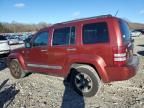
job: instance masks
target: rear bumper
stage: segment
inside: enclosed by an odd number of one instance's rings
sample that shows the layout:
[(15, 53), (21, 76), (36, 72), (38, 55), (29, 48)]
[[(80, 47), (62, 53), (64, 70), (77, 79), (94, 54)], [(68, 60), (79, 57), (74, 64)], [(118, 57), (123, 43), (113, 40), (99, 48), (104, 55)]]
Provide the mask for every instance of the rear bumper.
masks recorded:
[(118, 81), (127, 80), (136, 75), (137, 69), (138, 71), (139, 59), (137, 55), (134, 55), (128, 62), (126, 66), (120, 67), (113, 67), (115, 66), (111, 67), (106, 67), (106, 69), (109, 79), (108, 77), (109, 81), (108, 82), (114, 81)]

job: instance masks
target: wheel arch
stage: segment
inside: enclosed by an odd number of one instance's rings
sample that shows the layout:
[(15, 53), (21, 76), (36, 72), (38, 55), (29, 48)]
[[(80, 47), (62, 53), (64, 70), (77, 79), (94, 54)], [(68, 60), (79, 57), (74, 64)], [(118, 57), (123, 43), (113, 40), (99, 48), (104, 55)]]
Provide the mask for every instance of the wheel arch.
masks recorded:
[(74, 68), (75, 68), (82, 65), (86, 65), (90, 66), (95, 69), (96, 72), (100, 79), (101, 79), (100, 73), (99, 75), (97, 68), (96, 70), (96, 68), (93, 64), (85, 63), (80, 63), (76, 62), (78, 63), (73, 63), (70, 67), (70, 71), (71, 73), (71, 69)]
[(24, 59), (21, 54), (14, 53), (13, 55), (13, 53), (9, 55), (7, 60), (7, 64), (9, 68), (9, 65), (11, 61), (11, 60), (15, 59), (18, 60), (18, 61), (20, 64), (23, 70), (26, 70), (26, 67)]
[(108, 76), (104, 68), (105, 67), (99, 66), (97, 63), (97, 65), (92, 63), (88, 63), (78, 62), (74, 62), (76, 63), (72, 63), (69, 68), (69, 74), (68, 72), (67, 77), (70, 77), (71, 75), (71, 69), (81, 65), (86, 65), (90, 66), (95, 69), (96, 73), (100, 79), (101, 81), (105, 82), (109, 82)]

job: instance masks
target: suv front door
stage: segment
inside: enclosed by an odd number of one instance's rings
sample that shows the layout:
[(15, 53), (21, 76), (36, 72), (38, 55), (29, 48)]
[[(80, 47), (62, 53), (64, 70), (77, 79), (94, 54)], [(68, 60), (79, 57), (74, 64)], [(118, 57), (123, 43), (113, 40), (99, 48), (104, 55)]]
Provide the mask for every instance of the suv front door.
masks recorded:
[(27, 49), (26, 52), (26, 64), (29, 70), (35, 71), (38, 72), (46, 72), (47, 65), (48, 55), (48, 38), (49, 36), (47, 31), (44, 31), (37, 33), (35, 37), (32, 39), (31, 43), (32, 47)]

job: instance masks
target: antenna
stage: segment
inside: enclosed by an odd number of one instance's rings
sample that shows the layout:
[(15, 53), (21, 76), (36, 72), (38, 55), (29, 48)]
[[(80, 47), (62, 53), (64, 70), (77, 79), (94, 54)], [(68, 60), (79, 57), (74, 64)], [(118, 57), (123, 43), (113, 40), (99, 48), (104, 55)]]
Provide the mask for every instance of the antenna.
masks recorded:
[(116, 12), (115, 16), (117, 16), (117, 15), (119, 11), (119, 8)]

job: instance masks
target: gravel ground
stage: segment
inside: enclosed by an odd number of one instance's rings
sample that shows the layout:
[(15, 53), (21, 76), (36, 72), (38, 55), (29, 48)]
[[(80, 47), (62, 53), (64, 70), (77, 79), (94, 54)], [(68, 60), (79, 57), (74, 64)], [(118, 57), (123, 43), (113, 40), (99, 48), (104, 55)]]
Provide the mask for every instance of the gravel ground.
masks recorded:
[[(50, 76), (41, 74), (32, 74), (27, 77), (17, 80), (11, 77), (10, 73), (4, 62), (6, 60), (2, 59), (0, 62), (0, 108), (53, 108), (130, 108), (144, 108), (144, 75), (143, 71), (144, 71), (143, 67), (144, 59), (144, 36), (140, 36), (142, 37), (136, 37), (135, 40), (135, 53), (137, 53), (140, 59), (140, 68), (138, 74), (134, 77), (127, 81), (115, 82), (108, 84), (104, 84), (99, 92), (96, 96), (89, 98), (85, 98), (78, 95), (73, 91), (71, 90), (69, 86), (64, 86), (63, 82), (63, 78), (55, 77)], [(12, 46), (13, 49), (16, 46)]]

